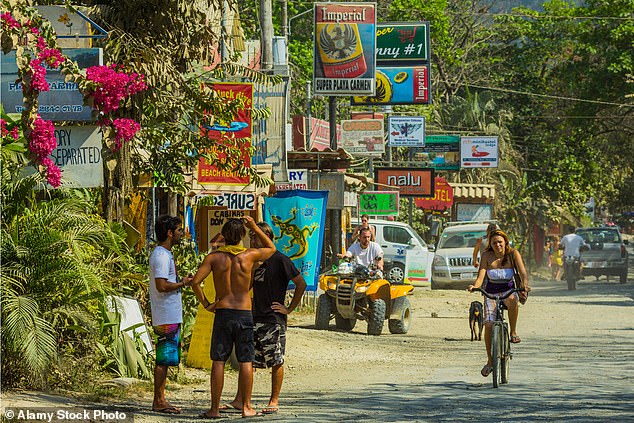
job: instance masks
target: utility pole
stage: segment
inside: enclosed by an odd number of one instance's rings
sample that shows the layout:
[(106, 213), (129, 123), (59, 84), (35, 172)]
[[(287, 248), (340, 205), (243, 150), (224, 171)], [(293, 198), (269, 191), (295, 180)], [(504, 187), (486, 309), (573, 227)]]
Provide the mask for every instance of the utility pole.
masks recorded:
[(261, 52), (261, 63), (263, 71), (272, 70), (273, 68), (273, 37), (272, 6), (272, 0), (260, 0), (260, 24), (261, 32), (260, 36)]

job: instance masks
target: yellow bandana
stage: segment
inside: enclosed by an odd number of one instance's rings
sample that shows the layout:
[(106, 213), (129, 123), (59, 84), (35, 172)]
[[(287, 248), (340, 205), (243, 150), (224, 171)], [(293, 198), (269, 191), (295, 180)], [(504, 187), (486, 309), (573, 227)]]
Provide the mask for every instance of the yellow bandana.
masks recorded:
[(243, 246), (239, 245), (231, 245), (227, 246), (224, 246), (218, 247), (216, 251), (218, 252), (222, 252), (229, 253), (233, 255), (237, 255), (245, 251), (246, 251), (247, 248)]

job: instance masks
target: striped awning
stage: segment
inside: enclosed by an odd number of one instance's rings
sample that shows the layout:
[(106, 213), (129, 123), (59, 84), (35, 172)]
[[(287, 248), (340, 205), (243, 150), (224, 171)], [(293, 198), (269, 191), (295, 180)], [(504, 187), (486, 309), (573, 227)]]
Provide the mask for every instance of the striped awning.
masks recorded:
[(493, 200), (495, 197), (495, 185), (491, 184), (466, 184), (449, 182), (454, 191), (454, 199), (472, 199), (476, 200), (480, 199), (485, 200)]

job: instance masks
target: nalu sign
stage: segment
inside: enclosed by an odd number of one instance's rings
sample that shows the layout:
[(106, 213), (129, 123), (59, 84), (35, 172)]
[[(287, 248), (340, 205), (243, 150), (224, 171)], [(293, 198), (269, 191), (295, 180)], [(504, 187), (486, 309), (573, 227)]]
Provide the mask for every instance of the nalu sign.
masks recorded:
[(401, 196), (406, 197), (434, 197), (434, 178), (435, 176), (434, 169), (428, 168), (423, 169), (417, 168), (377, 168), (375, 171), (375, 182), (384, 188), (392, 189), (397, 188)]

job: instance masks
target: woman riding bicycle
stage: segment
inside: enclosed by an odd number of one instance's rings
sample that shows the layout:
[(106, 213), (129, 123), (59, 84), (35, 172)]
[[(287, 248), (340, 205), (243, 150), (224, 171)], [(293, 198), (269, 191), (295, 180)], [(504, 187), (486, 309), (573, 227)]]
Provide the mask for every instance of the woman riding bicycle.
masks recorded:
[[(513, 248), (509, 244), (508, 236), (501, 230), (495, 230), (489, 234), (488, 247), (482, 255), (477, 278), (474, 285), (469, 285), (468, 291), (472, 293), (474, 288), (481, 288), (490, 294), (502, 294), (514, 288), (514, 264), (520, 276), (522, 281), (521, 286), (516, 288), (523, 288), (527, 291), (518, 293), (525, 299), (528, 291), (528, 275), (519, 251)], [(495, 307), (495, 301), (484, 297), (484, 303), (485, 341), (488, 359), (487, 363), (481, 370), (482, 376), (487, 377), (492, 371), (491, 336), (492, 324), (496, 314)], [(518, 312), (518, 294), (514, 293), (503, 301), (507, 308), (510, 326), (510, 342), (518, 344), (521, 340), (516, 331)]]

